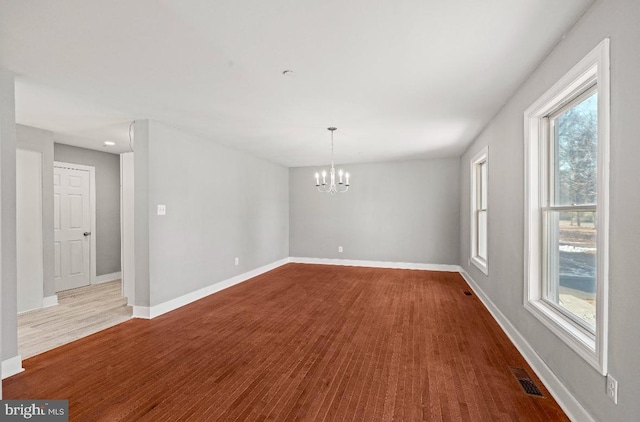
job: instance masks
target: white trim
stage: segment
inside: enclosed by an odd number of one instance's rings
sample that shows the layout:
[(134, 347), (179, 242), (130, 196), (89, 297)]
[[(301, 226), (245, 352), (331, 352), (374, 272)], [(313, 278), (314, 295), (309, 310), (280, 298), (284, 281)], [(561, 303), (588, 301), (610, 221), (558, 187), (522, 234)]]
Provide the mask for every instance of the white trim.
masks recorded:
[(57, 293), (56, 295), (44, 297), (42, 301), (41, 306), (34, 308), (17, 312), (17, 315), (21, 315), (29, 313), (40, 310), (44, 308), (46, 308), (59, 305), (58, 304), (58, 298)]
[(98, 276), (96, 276), (93, 283), (91, 284), (97, 284), (104, 283), (121, 279), (121, 272), (119, 271), (117, 272), (116, 272), (105, 274)]
[(436, 264), (411, 263), (399, 262), (376, 261), (358, 260), (334, 259), (324, 258), (290, 257), (289, 260), (293, 263), (318, 264), (348, 266), (383, 268), (406, 269), (418, 270), (441, 271), (457, 272), (461, 269), (458, 265)]
[(91, 219), (90, 260), (90, 284), (94, 284), (96, 277), (96, 239), (97, 235), (96, 231), (96, 195), (95, 172), (95, 167), (86, 165), (56, 161), (54, 161), (54, 167), (73, 169), (78, 170), (89, 171), (90, 179), (90, 197)]
[(285, 258), (255, 269), (225, 280), (216, 283), (176, 298), (151, 307), (137, 306), (133, 306), (133, 318), (152, 319), (210, 295), (274, 269), (290, 262), (289, 258)]
[(22, 366), (22, 362), (21, 355), (17, 355), (8, 359), (2, 360), (1, 364), (1, 368), (2, 380), (12, 376), (24, 371), (24, 368)]
[(129, 307), (135, 305), (135, 265), (134, 242), (134, 176), (133, 172), (134, 162), (134, 152), (127, 152), (120, 154), (120, 199), (121, 245), (121, 251), (122, 295), (127, 298)]
[(45, 308), (58, 305), (58, 298), (57, 294), (53, 294), (55, 295), (45, 297), (43, 298), (42, 307)]
[(37, 307), (35, 308), (28, 309), (26, 310), (18, 311), (17, 314), (18, 316), (30, 313), (42, 309), (42, 307)]
[(489, 165), (488, 146), (484, 146), (470, 161), (470, 249), (470, 262), (483, 272), (486, 275), (488, 275), (488, 235), (489, 231), (488, 210), (488, 185), (485, 189), (486, 193), (487, 211), (486, 247), (487, 258), (485, 259), (479, 256), (477, 251), (478, 237), (478, 230), (476, 216), (476, 212), (478, 212), (477, 203), (477, 189), (478, 181), (477, 168), (480, 163), (484, 162), (486, 166), (487, 178), (487, 185), (489, 178)]
[[(610, 104), (610, 82), (609, 39), (605, 39), (525, 111), (524, 116), (525, 168), (525, 215), (524, 272), (525, 276), (524, 307), (600, 373), (606, 376), (608, 361), (608, 282), (609, 168)], [(543, 300), (541, 285), (542, 281), (541, 264), (543, 258), (541, 232), (541, 208), (548, 205), (541, 203), (541, 175), (545, 175), (546, 156), (545, 147), (545, 117), (574, 98), (594, 83), (598, 85), (598, 167), (597, 222), (598, 226), (597, 245), (597, 271), (596, 336), (586, 334), (572, 321)]]
[(594, 418), (589, 413), (579, 402), (536, 352), (534, 348), (528, 343), (526, 339), (504, 315), (479, 286), (465, 271), (461, 269), (460, 273), (488, 310), (499, 325), (528, 363), (563, 410), (572, 421), (587, 422), (593, 422)]
[(133, 307), (132, 318), (147, 319), (151, 319), (151, 309), (150, 307), (133, 305)]

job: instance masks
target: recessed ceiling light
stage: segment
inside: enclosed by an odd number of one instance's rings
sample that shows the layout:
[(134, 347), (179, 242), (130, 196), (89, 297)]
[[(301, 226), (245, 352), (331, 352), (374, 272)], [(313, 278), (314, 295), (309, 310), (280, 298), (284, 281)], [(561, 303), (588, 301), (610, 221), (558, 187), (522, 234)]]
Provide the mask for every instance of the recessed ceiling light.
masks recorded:
[(113, 146), (115, 145), (115, 142), (109, 141), (104, 141), (103, 145), (106, 147)]

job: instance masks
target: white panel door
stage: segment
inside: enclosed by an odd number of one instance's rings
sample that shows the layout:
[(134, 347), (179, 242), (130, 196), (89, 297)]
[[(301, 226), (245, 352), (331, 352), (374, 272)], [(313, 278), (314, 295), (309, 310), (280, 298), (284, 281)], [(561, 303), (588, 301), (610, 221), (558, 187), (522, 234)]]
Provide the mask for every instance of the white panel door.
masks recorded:
[(90, 188), (90, 171), (66, 168), (54, 167), (54, 231), (55, 235), (54, 244), (55, 268), (54, 280), (56, 292), (85, 286), (90, 284), (90, 241), (91, 231)]
[(43, 254), (42, 201), (42, 156), (39, 152), (16, 149), (16, 220), (17, 280), (17, 297), (18, 313), (43, 307)]

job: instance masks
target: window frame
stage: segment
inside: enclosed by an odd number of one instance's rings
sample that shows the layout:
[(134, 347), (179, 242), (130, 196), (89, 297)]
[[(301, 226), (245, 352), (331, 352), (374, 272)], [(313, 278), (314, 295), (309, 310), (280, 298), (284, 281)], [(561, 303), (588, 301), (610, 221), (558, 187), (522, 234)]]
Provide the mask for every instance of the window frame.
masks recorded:
[[(524, 248), (525, 270), (524, 307), (593, 367), (603, 375), (607, 374), (608, 315), (609, 203), (610, 94), (609, 39), (605, 39), (524, 112), (525, 170), (525, 243)], [(551, 161), (549, 146), (549, 118), (572, 104), (590, 90), (592, 85), (596, 86), (598, 97), (597, 195), (595, 207), (597, 227), (596, 284), (596, 318), (595, 331), (591, 330), (571, 315), (545, 298), (544, 287), (543, 260), (547, 258), (546, 243), (543, 235), (545, 210), (568, 208), (577, 211), (592, 207), (588, 205), (563, 207), (559, 206), (549, 207), (546, 196), (552, 189), (548, 178)]]
[[(555, 205), (556, 189), (555, 171), (550, 168), (556, 159), (556, 152), (553, 121), (567, 111), (576, 106), (594, 94), (598, 94), (598, 87), (595, 73), (584, 85), (585, 87), (569, 100), (543, 118), (541, 122), (545, 134), (544, 143), (541, 147), (546, 160), (545, 173), (541, 175), (542, 184), (540, 188), (542, 200), (541, 210), (542, 214), (543, 248), (557, 243), (557, 239), (551, 240), (546, 237), (550, 234), (544, 229), (550, 226), (549, 219), (553, 212), (597, 212), (597, 203), (588, 203), (577, 205)], [(558, 312), (562, 313), (582, 329), (589, 335), (595, 336), (595, 329), (576, 315), (548, 298), (550, 286), (549, 251), (543, 249), (543, 263), (541, 299), (545, 301)], [(554, 261), (553, 266), (557, 267), (558, 263)]]
[[(470, 161), (470, 177), (471, 181), (470, 186), (470, 225), (471, 231), (470, 248), (470, 262), (488, 276), (488, 264), (488, 235), (489, 231), (488, 210), (488, 191), (489, 167), (488, 146), (484, 146)], [(485, 234), (485, 245), (486, 257), (479, 256), (479, 231), (478, 216), (481, 211), (485, 211), (487, 220)], [(484, 162), (485, 168), (486, 180), (482, 184), (481, 167)], [(481, 199), (484, 199), (485, 207), (480, 204)]]

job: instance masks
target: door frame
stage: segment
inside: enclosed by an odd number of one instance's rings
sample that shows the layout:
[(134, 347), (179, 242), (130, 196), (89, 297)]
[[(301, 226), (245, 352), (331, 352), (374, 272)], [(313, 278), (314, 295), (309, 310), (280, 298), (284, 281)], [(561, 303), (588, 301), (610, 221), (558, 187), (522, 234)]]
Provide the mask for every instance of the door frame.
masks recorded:
[(56, 161), (54, 161), (54, 168), (65, 168), (74, 170), (89, 171), (89, 187), (90, 191), (89, 196), (91, 221), (90, 258), (90, 284), (93, 285), (96, 281), (96, 203), (95, 180), (95, 167), (86, 165)]
[(134, 182), (134, 151), (120, 153), (120, 206), (121, 240), (121, 266), (122, 296), (126, 297), (128, 306), (135, 306), (135, 257), (133, 245), (134, 241), (134, 196), (135, 194), (133, 186)]

